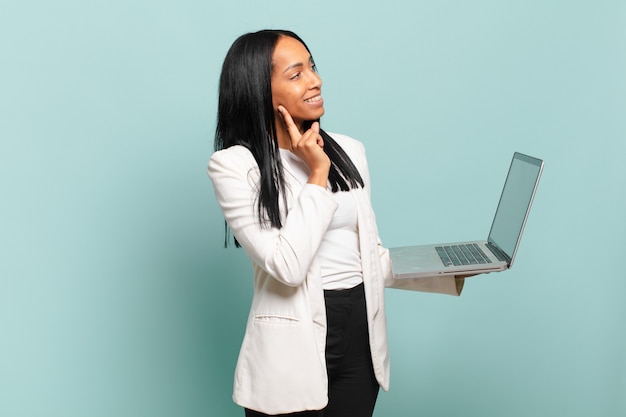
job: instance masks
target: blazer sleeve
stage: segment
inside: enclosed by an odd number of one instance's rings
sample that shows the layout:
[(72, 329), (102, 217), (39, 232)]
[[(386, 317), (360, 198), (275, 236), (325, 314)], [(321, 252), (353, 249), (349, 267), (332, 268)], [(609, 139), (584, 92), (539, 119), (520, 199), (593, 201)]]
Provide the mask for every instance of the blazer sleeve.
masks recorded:
[(258, 166), (250, 151), (241, 146), (234, 146), (212, 154), (208, 166), (208, 174), (212, 182), (217, 201), (234, 236), (244, 249), (253, 262), (283, 284), (296, 287), (302, 284), (337, 207), (328, 190), (313, 184), (304, 185), (297, 194), (291, 196), (288, 208), (281, 205), (283, 227), (279, 229), (261, 224), (258, 219), (257, 201), (259, 176)]

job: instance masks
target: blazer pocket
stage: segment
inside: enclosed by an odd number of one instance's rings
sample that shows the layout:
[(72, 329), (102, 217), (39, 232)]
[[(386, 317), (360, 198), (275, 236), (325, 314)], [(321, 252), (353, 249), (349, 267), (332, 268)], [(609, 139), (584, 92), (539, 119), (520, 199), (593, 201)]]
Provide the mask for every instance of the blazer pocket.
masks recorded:
[(273, 324), (271, 323), (280, 324), (296, 324), (300, 322), (299, 318), (283, 315), (262, 314), (258, 314), (253, 317), (254, 323), (265, 324)]

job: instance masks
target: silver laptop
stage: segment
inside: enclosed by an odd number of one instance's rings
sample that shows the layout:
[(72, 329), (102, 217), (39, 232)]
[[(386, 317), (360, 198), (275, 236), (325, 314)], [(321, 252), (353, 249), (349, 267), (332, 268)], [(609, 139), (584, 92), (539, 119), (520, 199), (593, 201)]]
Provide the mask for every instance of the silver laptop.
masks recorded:
[(484, 273), (506, 270), (512, 266), (532, 204), (543, 168), (542, 160), (516, 152), (513, 157), (487, 240), (390, 248), (392, 271), (395, 279), (429, 277), (440, 275), (458, 275)]

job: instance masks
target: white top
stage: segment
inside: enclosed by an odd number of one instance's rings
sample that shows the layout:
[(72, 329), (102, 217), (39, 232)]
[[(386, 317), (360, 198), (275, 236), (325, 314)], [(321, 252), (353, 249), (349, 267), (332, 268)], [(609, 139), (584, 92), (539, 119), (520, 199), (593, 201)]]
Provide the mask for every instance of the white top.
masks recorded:
[[(332, 197), (338, 205), (330, 224), (323, 238), (317, 253), (321, 268), (322, 287), (326, 290), (338, 290), (352, 288), (363, 282), (362, 270), (357, 223), (357, 209), (355, 201), (350, 192), (340, 192), (332, 193)], [(305, 185), (308, 180), (309, 170), (305, 163), (289, 150), (280, 149), (283, 164), (289, 166), (291, 172), (296, 176), (298, 181)]]

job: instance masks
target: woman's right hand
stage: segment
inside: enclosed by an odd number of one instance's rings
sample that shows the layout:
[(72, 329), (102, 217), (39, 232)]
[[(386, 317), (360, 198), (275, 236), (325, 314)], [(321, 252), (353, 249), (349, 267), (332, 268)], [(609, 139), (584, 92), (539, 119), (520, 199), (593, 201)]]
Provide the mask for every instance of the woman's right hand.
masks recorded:
[(278, 106), (278, 111), (282, 118), (288, 133), (290, 140), (291, 151), (297, 156), (304, 161), (309, 168), (310, 172), (308, 183), (319, 185), (326, 189), (331, 162), (329, 158), (323, 149), (324, 143), (319, 131), (319, 122), (314, 122), (309, 130), (302, 133), (294, 122), (286, 108), (282, 106)]

